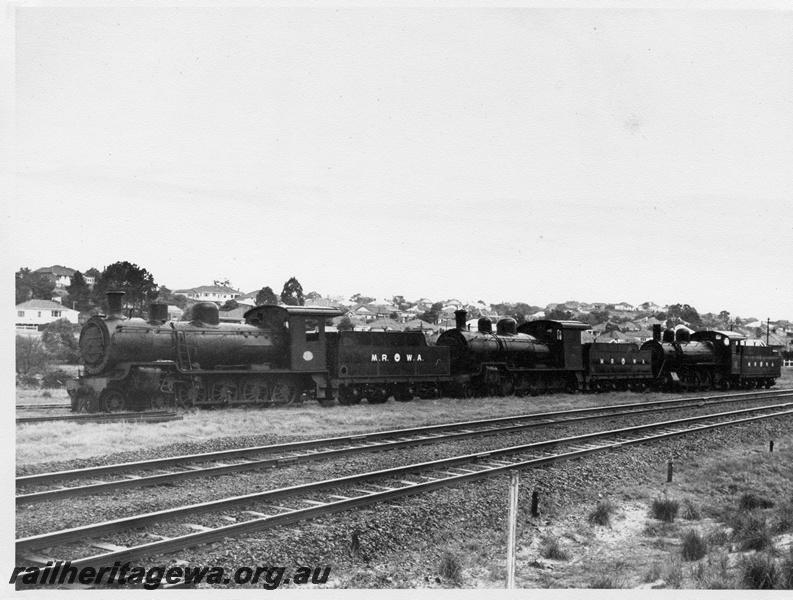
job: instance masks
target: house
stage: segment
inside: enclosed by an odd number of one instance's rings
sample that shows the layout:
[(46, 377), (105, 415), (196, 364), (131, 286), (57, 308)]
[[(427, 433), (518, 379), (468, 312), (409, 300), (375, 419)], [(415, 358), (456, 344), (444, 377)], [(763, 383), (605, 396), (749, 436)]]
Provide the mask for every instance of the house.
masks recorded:
[(614, 309), (618, 311), (624, 311), (631, 312), (636, 310), (634, 306), (624, 302), (619, 303), (614, 305)]
[(65, 319), (74, 324), (78, 324), (79, 311), (67, 308), (57, 302), (48, 300), (32, 299), (15, 306), (16, 314), (16, 319), (15, 321), (17, 328), (27, 329), (38, 328), (60, 319)]
[(175, 305), (168, 305), (168, 321), (179, 321), (184, 313), (182, 309)]
[(71, 285), (71, 279), (76, 271), (72, 269), (59, 265), (52, 265), (54, 266), (36, 269), (34, 273), (43, 275), (55, 284), (56, 288), (64, 288)]
[(236, 299), (241, 295), (240, 291), (227, 286), (201, 286), (193, 288), (176, 290), (172, 293), (177, 294), (181, 294), (185, 296), (190, 300), (197, 301), (209, 301), (223, 303), (232, 299)]

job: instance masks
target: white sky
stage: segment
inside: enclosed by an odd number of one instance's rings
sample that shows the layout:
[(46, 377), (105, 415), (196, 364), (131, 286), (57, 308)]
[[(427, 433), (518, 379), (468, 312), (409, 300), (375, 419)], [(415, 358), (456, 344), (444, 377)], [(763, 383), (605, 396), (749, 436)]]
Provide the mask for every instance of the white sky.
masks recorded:
[(793, 319), (793, 12), (764, 4), (765, 9), (649, 9), (602, 7), (438, 8), (231, 7), (209, 2), (203, 7), (19, 7), (5, 16), (14, 19), (16, 178), (14, 207), (3, 215), (9, 271), (60, 264), (84, 271), (124, 259), (149, 269), (156, 282), (177, 290), (227, 278), (245, 293), (268, 285), (278, 293), (289, 276), (297, 276), (306, 292), (369, 296), (548, 303), (566, 301), (689, 303), (702, 312), (728, 310), (734, 315)]

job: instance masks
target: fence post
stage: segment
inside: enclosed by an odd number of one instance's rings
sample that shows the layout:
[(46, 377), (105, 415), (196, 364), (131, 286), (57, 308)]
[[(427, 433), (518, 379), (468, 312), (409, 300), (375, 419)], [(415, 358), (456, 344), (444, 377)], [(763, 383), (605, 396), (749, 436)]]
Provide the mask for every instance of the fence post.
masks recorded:
[(667, 483), (668, 483), (672, 482), (673, 476), (673, 463), (670, 459), (668, 462), (667, 468), (668, 466), (667, 473)]
[(515, 585), (515, 563), (517, 516), (519, 481), (519, 471), (510, 471), (509, 501), (509, 525), (507, 546), (507, 589), (514, 589)]

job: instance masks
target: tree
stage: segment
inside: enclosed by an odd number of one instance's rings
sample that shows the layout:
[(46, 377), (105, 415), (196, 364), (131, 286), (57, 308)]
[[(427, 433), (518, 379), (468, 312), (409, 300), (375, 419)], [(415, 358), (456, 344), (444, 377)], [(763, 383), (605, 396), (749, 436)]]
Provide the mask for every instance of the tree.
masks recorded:
[(338, 331), (346, 331), (354, 329), (354, 324), (348, 316), (343, 316), (340, 320), (337, 326)]
[(67, 295), (64, 304), (72, 307), (80, 312), (87, 311), (94, 307), (92, 300), (92, 292), (80, 271), (76, 271), (71, 279), (71, 284), (66, 287)]
[(145, 269), (126, 261), (120, 261), (107, 266), (102, 273), (99, 284), (95, 286), (103, 298), (106, 291), (121, 290), (125, 291), (124, 302), (131, 307), (138, 316), (143, 314), (146, 304), (157, 298), (158, 290), (151, 274)]
[(230, 286), (230, 280), (226, 279), (222, 280), (213, 280), (213, 285), (219, 287), (225, 287)]
[(308, 300), (316, 301), (322, 298), (321, 294), (315, 291), (312, 291), (307, 294), (306, 294), (305, 298)]
[(51, 300), (53, 291), (56, 284), (45, 275), (40, 273), (31, 272), (29, 268), (20, 268), (15, 277), (15, 293), (16, 305), (31, 299), (38, 299)]
[(437, 323), (438, 319), (443, 308), (443, 302), (437, 302), (432, 305), (430, 309), (426, 311), (422, 314), (418, 316), (419, 319), (431, 324)]
[(68, 364), (74, 364), (78, 363), (80, 358), (78, 341), (75, 336), (75, 332), (73, 324), (65, 319), (60, 319), (47, 325), (42, 334), (41, 340), (49, 353), (57, 359)]
[(350, 301), (351, 299), (354, 303), (362, 305), (369, 304), (376, 299), (372, 297), (365, 296), (359, 293), (354, 294), (356, 295), (351, 296)]
[(270, 287), (266, 286), (259, 291), (255, 299), (256, 306), (265, 305), (274, 305), (278, 304), (278, 298)]
[(285, 305), (298, 306), (304, 306), (304, 298), (302, 286), (295, 277), (291, 277), (284, 285), (283, 289), (280, 296), (281, 300)]
[(184, 311), (187, 306), (188, 300), (187, 296), (180, 294), (174, 294), (170, 289), (165, 286), (159, 286), (158, 293), (156, 300), (159, 303), (174, 305)]
[(16, 372), (21, 375), (30, 375), (43, 372), (50, 363), (50, 357), (42, 341), (38, 337), (23, 335), (16, 335)]
[(397, 295), (392, 297), (392, 304), (397, 307), (397, 308), (402, 309), (402, 305), (407, 304), (405, 298), (401, 295)]
[(564, 310), (564, 305), (561, 305), (563, 308), (558, 307), (551, 310), (546, 313), (546, 318), (552, 320), (573, 320), (573, 313), (567, 310)]
[(234, 299), (228, 299), (220, 308), (220, 310), (227, 311), (231, 311), (239, 307), (239, 303)]

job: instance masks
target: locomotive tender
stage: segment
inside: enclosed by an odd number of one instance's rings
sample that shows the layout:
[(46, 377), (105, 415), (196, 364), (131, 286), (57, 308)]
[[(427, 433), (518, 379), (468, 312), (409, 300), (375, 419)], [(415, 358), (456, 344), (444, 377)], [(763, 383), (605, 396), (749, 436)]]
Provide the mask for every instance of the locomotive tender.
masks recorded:
[(704, 390), (772, 386), (781, 373), (782, 358), (776, 348), (746, 346), (746, 337), (731, 331), (699, 331), (688, 337), (655, 327), (653, 339), (639, 347), (635, 344), (581, 343), (581, 332), (589, 327), (577, 321), (536, 320), (519, 325), (512, 319), (499, 319), (494, 333), (490, 319), (479, 319), (476, 332), (468, 329), (465, 310), (456, 311), (456, 327), (441, 334), (434, 345), (429, 345), (421, 331), (325, 331), (325, 320), (344, 314), (337, 308), (263, 305), (246, 311), (244, 324), (220, 323), (217, 305), (208, 301), (193, 305), (191, 321), (168, 322), (165, 305), (151, 305), (149, 319), (126, 318), (122, 310), (122, 292), (108, 292), (109, 315), (92, 317), (83, 327), (79, 343), (85, 371), (67, 384), (74, 411), (87, 411), (159, 408), (174, 404), (186, 406), (251, 404), (255, 405), (290, 404), (306, 394), (324, 403), (336, 398), (344, 405), (356, 404), (365, 398), (372, 404), (382, 403), (392, 396), (398, 401), (410, 401), (413, 397), (534, 395), (550, 391), (586, 391), (662, 389)]

